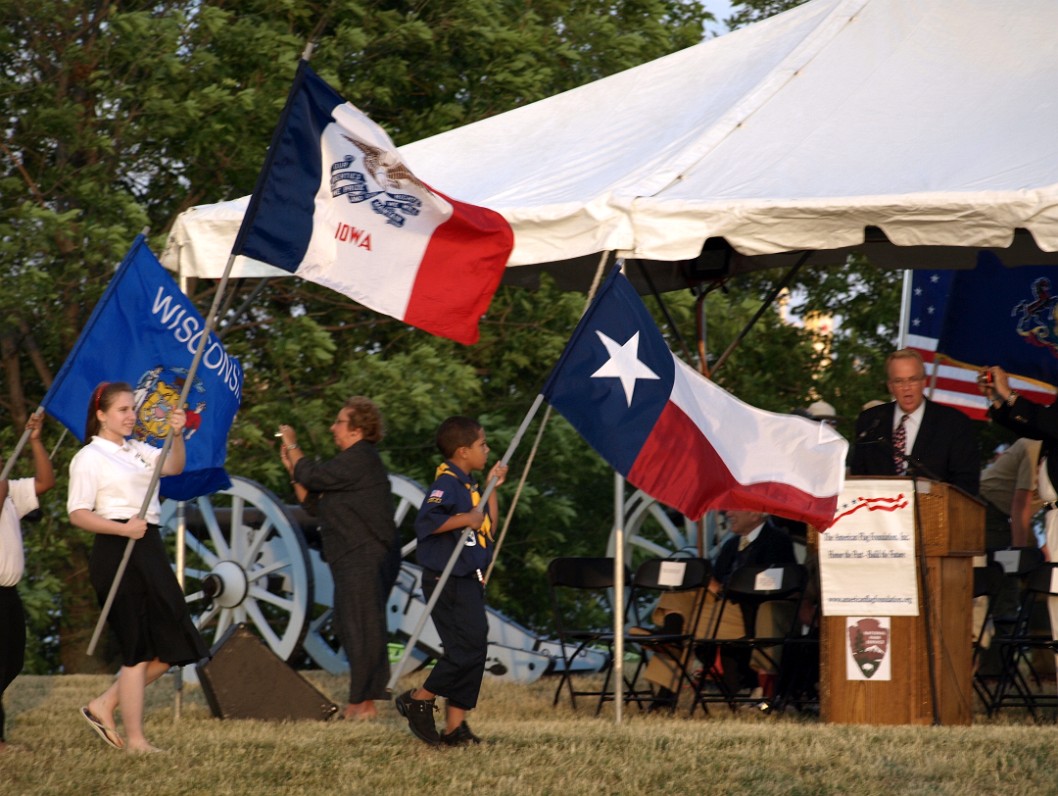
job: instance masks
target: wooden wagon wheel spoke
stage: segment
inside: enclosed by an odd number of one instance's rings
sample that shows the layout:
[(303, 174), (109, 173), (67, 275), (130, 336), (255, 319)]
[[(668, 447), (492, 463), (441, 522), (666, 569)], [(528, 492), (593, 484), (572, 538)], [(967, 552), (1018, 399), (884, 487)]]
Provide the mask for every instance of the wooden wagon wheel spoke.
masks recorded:
[[(249, 622), (281, 659), (290, 660), (300, 649), (314, 601), (314, 581), (312, 565), (302, 531), (286, 506), (270, 491), (248, 479), (233, 476), (231, 488), (184, 504), (187, 530), (184, 543), (186, 559), (185, 588), (193, 619), (208, 643), (215, 644), (232, 625)], [(161, 528), (167, 540), (175, 540), (180, 505), (173, 501), (163, 502)]]

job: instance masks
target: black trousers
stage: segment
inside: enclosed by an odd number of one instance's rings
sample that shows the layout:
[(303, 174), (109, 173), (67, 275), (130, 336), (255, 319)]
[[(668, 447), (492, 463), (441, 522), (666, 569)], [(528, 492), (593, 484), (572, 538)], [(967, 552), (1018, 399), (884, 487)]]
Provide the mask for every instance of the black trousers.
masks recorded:
[[(436, 664), (423, 686), (427, 690), (444, 697), (455, 707), (470, 711), (476, 706), (487, 657), (488, 629), (483, 586), (475, 577), (453, 577), (448, 579), (431, 615), (443, 645), (443, 656)], [(423, 570), (423, 590), (427, 600), (431, 599), (441, 573)]]
[(0, 587), (0, 741), (4, 741), (5, 719), (2, 698), (5, 690), (22, 670), (26, 645), (26, 621), (22, 602), (16, 587)]
[(348, 554), (329, 564), (334, 582), (333, 605), (333, 626), (349, 661), (349, 702), (355, 704), (370, 700), (384, 700), (390, 698), (387, 689), (390, 671), (388, 655), (388, 635), (386, 605), (400, 566), (400, 548), (395, 546), (381, 558)]

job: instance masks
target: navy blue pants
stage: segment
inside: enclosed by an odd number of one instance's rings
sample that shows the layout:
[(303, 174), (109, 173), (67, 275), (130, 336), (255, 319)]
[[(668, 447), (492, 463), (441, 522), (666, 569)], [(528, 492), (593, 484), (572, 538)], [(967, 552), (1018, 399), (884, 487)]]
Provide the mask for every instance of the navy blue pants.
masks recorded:
[(26, 621), (22, 602), (16, 587), (0, 587), (0, 741), (4, 741), (5, 715), (2, 702), (3, 693), (23, 668), (26, 643)]
[[(475, 577), (452, 577), (448, 579), (431, 615), (443, 645), (443, 656), (436, 664), (423, 686), (428, 691), (444, 697), (455, 707), (470, 711), (476, 706), (487, 657), (488, 629), (483, 586)], [(427, 600), (431, 599), (441, 573), (424, 569), (422, 584)]]

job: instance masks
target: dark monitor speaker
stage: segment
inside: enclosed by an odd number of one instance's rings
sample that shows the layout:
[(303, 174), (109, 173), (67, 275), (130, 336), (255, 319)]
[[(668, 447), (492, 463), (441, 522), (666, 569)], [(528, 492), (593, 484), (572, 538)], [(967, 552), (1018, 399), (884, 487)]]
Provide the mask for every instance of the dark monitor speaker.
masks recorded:
[(212, 648), (210, 660), (198, 665), (198, 675), (207, 702), (215, 717), (276, 720), (329, 719), (339, 708), (278, 656), (243, 623), (231, 627)]

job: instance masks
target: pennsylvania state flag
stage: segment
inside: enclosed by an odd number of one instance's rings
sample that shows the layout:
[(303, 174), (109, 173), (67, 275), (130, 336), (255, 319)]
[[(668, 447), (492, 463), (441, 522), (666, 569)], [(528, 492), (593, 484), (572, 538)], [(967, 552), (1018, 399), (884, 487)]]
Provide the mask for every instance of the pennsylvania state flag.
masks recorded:
[[(138, 417), (134, 437), (161, 448), (168, 433), (167, 413), (178, 401), (206, 323), (151, 252), (141, 234), (136, 240), (109, 284), (41, 405), (83, 442), (89, 398), (99, 382), (125, 381), (132, 385)], [(181, 475), (161, 478), (160, 495), (185, 501), (232, 485), (224, 469), (228, 433), (240, 404), (243, 375), (239, 361), (228, 355), (218, 339), (211, 333), (186, 401), (187, 423), (185, 430), (186, 466)]]
[(936, 352), (957, 362), (976, 367), (999, 365), (1012, 374), (1058, 387), (1058, 266), (1029, 266), (1007, 267), (993, 254), (984, 252), (979, 255), (977, 268), (955, 273)]

